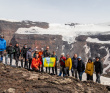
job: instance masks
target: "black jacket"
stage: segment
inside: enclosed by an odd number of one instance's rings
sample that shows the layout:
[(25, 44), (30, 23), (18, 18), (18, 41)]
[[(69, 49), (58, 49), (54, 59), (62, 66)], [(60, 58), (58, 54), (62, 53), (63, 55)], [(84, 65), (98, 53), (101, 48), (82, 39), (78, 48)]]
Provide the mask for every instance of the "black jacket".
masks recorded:
[(7, 45), (6, 50), (8, 54), (13, 54), (14, 52), (14, 47), (12, 46), (8, 46)]
[(95, 68), (95, 72), (98, 73), (102, 74), (103, 72), (103, 66), (101, 62), (100, 61), (96, 61), (94, 62)]
[(46, 57), (50, 57), (51, 55), (49, 51), (45, 50), (43, 53), (43, 56)]
[(14, 46), (15, 53), (13, 54), (16, 56), (20, 56), (20, 50), (19, 46), (17, 47), (18, 46)]
[(78, 64), (77, 68), (78, 72), (83, 72), (85, 69), (85, 65), (83, 61), (81, 59), (79, 62), (78, 60)]
[(24, 57), (25, 59), (26, 55), (26, 54), (29, 49), (30, 48), (25, 48), (23, 47), (21, 51), (21, 57)]
[(78, 63), (78, 59), (73, 57), (72, 60), (72, 67), (75, 69), (77, 69)]

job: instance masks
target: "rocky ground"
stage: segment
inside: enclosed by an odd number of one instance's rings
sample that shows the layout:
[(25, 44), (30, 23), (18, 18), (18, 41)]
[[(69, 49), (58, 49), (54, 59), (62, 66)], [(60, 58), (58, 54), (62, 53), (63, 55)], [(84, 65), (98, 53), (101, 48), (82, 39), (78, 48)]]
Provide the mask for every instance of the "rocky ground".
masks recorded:
[(110, 93), (110, 87), (108, 86), (106, 86), (89, 81), (84, 81), (82, 82), (71, 77), (65, 77), (65, 78), (53, 75), (50, 75), (46, 73), (35, 72), (33, 71), (29, 71), (25, 69), (20, 68), (16, 68), (8, 66), (4, 66), (6, 65), (0, 63), (0, 93)]

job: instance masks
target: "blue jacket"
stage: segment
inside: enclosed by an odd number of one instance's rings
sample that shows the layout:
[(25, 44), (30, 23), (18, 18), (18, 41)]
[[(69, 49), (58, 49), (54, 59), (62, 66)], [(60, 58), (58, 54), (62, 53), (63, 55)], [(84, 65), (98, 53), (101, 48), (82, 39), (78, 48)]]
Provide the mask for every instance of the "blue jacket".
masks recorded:
[(0, 51), (4, 51), (6, 48), (6, 40), (5, 40), (1, 38), (0, 39)]

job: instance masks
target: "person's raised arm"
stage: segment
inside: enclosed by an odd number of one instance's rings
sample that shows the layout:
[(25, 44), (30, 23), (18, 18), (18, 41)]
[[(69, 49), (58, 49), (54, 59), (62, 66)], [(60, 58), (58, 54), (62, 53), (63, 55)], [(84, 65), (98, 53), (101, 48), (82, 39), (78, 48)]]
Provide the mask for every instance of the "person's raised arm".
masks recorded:
[(32, 52), (37, 51), (35, 50), (39, 47), (35, 46), (37, 47), (30, 51)]

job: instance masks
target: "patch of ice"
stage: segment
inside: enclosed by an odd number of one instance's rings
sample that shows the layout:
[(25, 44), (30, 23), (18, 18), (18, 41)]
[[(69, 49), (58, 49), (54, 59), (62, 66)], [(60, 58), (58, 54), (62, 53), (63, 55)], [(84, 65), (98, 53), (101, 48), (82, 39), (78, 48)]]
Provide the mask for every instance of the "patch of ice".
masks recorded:
[(86, 40), (87, 42), (96, 43), (106, 44), (110, 44), (110, 41), (101, 41), (97, 38), (92, 38), (88, 37)]

